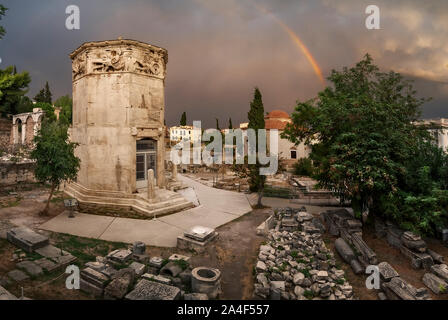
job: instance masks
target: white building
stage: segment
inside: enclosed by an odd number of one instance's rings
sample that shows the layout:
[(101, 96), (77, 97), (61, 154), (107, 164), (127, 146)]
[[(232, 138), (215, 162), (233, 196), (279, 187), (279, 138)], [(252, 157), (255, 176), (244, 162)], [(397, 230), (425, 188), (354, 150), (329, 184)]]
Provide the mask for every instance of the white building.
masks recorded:
[[(270, 135), (269, 131), (274, 129), (278, 130), (278, 148), (279, 160), (283, 161), (287, 166), (291, 165), (299, 159), (308, 157), (311, 151), (311, 148), (302, 143), (296, 146), (291, 142), (287, 139), (281, 138), (281, 134), (286, 127), (287, 123), (291, 123), (291, 119), (289, 115), (285, 112), (281, 110), (275, 110), (265, 115), (265, 127), (267, 135), (267, 146), (271, 145), (270, 144)], [(246, 131), (248, 128), (248, 123), (241, 123), (240, 128), (243, 132), (243, 136), (245, 139), (247, 135)], [(245, 145), (245, 151), (247, 154), (247, 145)]]
[(430, 131), (434, 137), (438, 146), (444, 150), (446, 152), (448, 152), (448, 119), (446, 118), (441, 118), (437, 119), (426, 119), (419, 122), (419, 124), (422, 124), (428, 126)]
[(175, 126), (170, 128), (170, 140), (175, 142), (186, 141), (192, 141), (193, 139), (193, 127), (191, 126)]
[(302, 143), (296, 146), (291, 142), (287, 139), (281, 138), (281, 134), (285, 128), (287, 124), (292, 122), (289, 114), (281, 110), (275, 110), (265, 115), (265, 127), (267, 131), (268, 143), (269, 146), (269, 136), (270, 138), (269, 130), (276, 129), (278, 130), (278, 146), (279, 160), (290, 160), (287, 162), (294, 162), (301, 158), (305, 158), (308, 157), (311, 151), (311, 148)]

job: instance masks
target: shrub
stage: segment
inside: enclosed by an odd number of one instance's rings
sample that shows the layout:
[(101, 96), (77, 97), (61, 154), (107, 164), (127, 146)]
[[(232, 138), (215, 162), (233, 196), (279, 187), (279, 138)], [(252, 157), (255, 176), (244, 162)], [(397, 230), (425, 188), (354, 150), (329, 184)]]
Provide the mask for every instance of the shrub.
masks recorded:
[(310, 177), (313, 175), (314, 171), (314, 168), (311, 159), (307, 158), (300, 158), (294, 165), (294, 173), (299, 176), (306, 176)]

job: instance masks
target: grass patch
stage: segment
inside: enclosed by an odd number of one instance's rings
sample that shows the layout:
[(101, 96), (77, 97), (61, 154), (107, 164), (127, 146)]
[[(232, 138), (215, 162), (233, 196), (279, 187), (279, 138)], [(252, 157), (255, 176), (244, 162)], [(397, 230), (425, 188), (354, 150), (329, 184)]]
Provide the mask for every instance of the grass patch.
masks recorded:
[(179, 266), (182, 270), (186, 270), (188, 268), (189, 264), (188, 262), (182, 259), (177, 259), (179, 260), (174, 260), (174, 263)]
[(314, 297), (314, 295), (312, 291), (310, 290), (305, 290), (303, 295), (305, 295), (303, 296), (309, 300), (313, 299)]
[(22, 199), (21, 197), (17, 197), (13, 199), (6, 199), (0, 202), (0, 208), (5, 208), (14, 207), (19, 205)]
[(300, 272), (307, 278), (311, 278), (310, 270), (306, 268), (302, 269), (300, 269), (299, 272)]
[(53, 234), (52, 238), (55, 242), (55, 246), (69, 252), (78, 259), (77, 261), (80, 265), (84, 265), (87, 262), (91, 261), (95, 261), (96, 256), (106, 256), (110, 252), (117, 249), (124, 249), (128, 247), (128, 245), (124, 243), (116, 242), (109, 242), (101, 240), (95, 239), (84, 238), (71, 235), (63, 234)]

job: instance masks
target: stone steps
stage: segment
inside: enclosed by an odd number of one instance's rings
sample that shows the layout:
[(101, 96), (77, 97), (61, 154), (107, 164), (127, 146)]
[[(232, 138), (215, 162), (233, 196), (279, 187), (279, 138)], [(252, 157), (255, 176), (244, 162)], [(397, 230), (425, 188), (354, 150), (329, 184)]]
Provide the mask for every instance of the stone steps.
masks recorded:
[(161, 196), (163, 200), (153, 203), (151, 203), (141, 195), (137, 194), (128, 195), (115, 192), (110, 192), (94, 191), (87, 189), (75, 184), (72, 184), (63, 191), (69, 196), (77, 199), (81, 207), (96, 207), (94, 206), (110, 208), (112, 212), (114, 208), (137, 212), (149, 217), (166, 215), (180, 211), (185, 209), (192, 208), (194, 205), (177, 193), (164, 190)]

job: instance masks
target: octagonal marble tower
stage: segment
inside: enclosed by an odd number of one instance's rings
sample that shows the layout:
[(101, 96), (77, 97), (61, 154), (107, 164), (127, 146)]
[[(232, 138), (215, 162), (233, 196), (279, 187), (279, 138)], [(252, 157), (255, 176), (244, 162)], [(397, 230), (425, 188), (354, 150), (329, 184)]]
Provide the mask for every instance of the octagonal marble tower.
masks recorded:
[[(70, 136), (72, 141), (79, 143), (75, 153), (81, 158), (81, 165), (76, 182), (72, 183), (66, 188), (66, 192), (82, 200), (90, 200), (94, 197), (100, 197), (115, 198), (118, 204), (130, 204), (123, 199), (128, 199), (140, 189), (147, 186), (148, 170), (153, 168), (158, 187), (163, 188), (165, 183), (164, 166), (164, 82), (168, 57), (167, 50), (138, 41), (118, 39), (109, 41), (88, 42), (83, 44), (70, 55), (72, 63), (73, 97), (73, 120)], [(97, 203), (102, 201), (97, 199)]]

